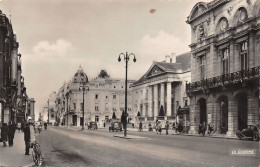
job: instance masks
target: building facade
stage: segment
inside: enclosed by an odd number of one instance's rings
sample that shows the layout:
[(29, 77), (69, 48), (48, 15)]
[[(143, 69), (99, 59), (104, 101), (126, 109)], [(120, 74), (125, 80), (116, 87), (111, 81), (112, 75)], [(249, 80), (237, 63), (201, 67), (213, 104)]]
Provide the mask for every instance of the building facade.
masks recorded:
[[(189, 99), (186, 94), (186, 82), (190, 82), (190, 53), (186, 53), (177, 56), (174, 54), (165, 56), (166, 60), (162, 62), (153, 62), (153, 63), (148, 70), (138, 81), (131, 85), (132, 89), (133, 107), (133, 113), (135, 113), (135, 118), (137, 118), (137, 122), (143, 120), (145, 125), (149, 122), (153, 123), (156, 119), (161, 120), (169, 120), (172, 122), (182, 122), (184, 126), (188, 126), (189, 118)], [(187, 110), (184, 114), (178, 114), (178, 111), (186, 106)], [(180, 120), (177, 119), (180, 118)]]
[[(120, 119), (125, 105), (125, 79), (114, 79), (107, 75), (108, 74), (102, 75), (102, 73), (107, 73), (102, 69), (99, 76), (95, 78), (90, 81), (85, 73), (80, 66), (72, 79), (72, 80), (62, 86), (56, 94), (56, 107), (55, 111), (58, 116), (62, 119), (61, 123), (64, 125), (82, 126), (83, 118), (83, 107), (84, 109), (84, 123), (87, 123), (91, 121), (97, 122), (98, 126), (103, 126), (105, 121), (106, 124), (112, 118), (113, 112), (119, 120)], [(128, 100), (128, 107), (129, 119), (132, 115), (132, 101)], [(132, 99), (131, 90), (128, 90), (128, 99), (130, 99)], [(134, 81), (128, 80), (128, 89), (130, 89), (129, 87)], [(84, 94), (82, 88), (84, 87)], [(83, 95), (84, 97), (84, 104), (83, 101)]]
[(260, 1), (256, 0), (234, 0), (230, 1), (224, 0), (215, 0), (208, 3), (201, 2), (196, 4), (188, 17), (187, 22), (191, 27), (191, 83), (187, 84), (187, 89), (191, 102), (191, 133), (197, 133), (199, 124), (204, 123), (212, 123), (213, 127), (216, 132), (232, 135), (238, 130), (245, 128), (249, 124), (259, 124), (259, 69), (260, 61), (259, 57), (260, 49)]
[(13, 32), (12, 24), (10, 20), (0, 10), (0, 104), (1, 108), (0, 115), (0, 127), (3, 123), (7, 123), (10, 121), (18, 122), (25, 121), (27, 112), (26, 109), (28, 98), (26, 94), (26, 88), (24, 84), (24, 79), (22, 75), (21, 60), (21, 54), (18, 53), (19, 44), (16, 39), (16, 35)]

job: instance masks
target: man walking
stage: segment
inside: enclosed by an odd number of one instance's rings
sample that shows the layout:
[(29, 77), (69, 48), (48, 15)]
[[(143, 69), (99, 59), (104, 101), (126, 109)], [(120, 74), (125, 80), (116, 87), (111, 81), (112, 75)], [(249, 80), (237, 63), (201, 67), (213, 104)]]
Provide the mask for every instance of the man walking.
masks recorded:
[(47, 122), (44, 122), (44, 128), (46, 132), (47, 129)]
[(9, 131), (8, 129), (8, 139), (9, 147), (12, 147), (13, 145), (13, 141), (16, 128), (15, 123), (14, 123), (11, 121), (10, 120), (8, 127)]
[(3, 143), (3, 147), (4, 147), (8, 146), (6, 144), (8, 136), (8, 128), (6, 123), (3, 123), (3, 125), (1, 129), (1, 136)]
[(24, 135), (25, 147), (25, 151), (26, 149), (25, 155), (29, 155), (30, 141), (31, 136), (30, 135), (30, 130), (29, 123), (26, 123), (24, 130)]
[(166, 131), (166, 135), (168, 135), (169, 124), (167, 120), (166, 123), (165, 127)]

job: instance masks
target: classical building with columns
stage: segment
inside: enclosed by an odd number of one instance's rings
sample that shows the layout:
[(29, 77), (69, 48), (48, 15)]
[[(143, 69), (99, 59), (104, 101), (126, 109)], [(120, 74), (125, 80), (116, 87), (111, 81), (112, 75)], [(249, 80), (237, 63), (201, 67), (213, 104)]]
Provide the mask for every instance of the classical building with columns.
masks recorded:
[[(162, 62), (156, 62), (155, 60), (146, 73), (137, 81), (131, 85), (132, 90), (133, 106), (133, 110), (136, 115), (138, 121), (143, 120), (146, 125), (148, 121), (149, 122), (153, 123), (156, 119), (161, 120), (170, 120), (171, 122), (176, 121), (176, 118), (178, 109), (183, 108), (189, 106), (189, 99), (186, 94), (186, 82), (190, 82), (190, 53), (185, 53), (177, 56), (173, 54), (165, 56), (166, 60)], [(188, 114), (187, 112), (187, 118), (183, 121), (189, 121)]]
[(190, 109), (191, 129), (190, 133), (197, 133), (199, 124), (204, 122), (207, 124), (212, 122), (215, 132), (232, 135), (238, 130), (245, 128), (249, 124), (259, 124), (259, 77), (260, 61), (259, 57), (260, 49), (260, 0), (234, 0), (230, 1), (224, 0), (215, 0), (208, 3), (200, 2), (195, 5), (188, 17), (187, 22), (191, 27), (191, 83), (187, 83), (187, 89), (191, 102)]

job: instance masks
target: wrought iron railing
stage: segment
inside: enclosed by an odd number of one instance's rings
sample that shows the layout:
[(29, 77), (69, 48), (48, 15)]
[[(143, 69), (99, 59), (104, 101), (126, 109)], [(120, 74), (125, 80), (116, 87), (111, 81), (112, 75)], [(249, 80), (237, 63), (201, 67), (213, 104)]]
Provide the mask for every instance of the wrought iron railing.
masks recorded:
[(188, 93), (199, 90), (204, 89), (227, 85), (235, 83), (242, 82), (259, 78), (260, 74), (260, 66), (252, 68), (249, 69), (231, 73), (215, 77), (205, 79), (200, 81), (189, 83), (186, 84), (186, 92)]

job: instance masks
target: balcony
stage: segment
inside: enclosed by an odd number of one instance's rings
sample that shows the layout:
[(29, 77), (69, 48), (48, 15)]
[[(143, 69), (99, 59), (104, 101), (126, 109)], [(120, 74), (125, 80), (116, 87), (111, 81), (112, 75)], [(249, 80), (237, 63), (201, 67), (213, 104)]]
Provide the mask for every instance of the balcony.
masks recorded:
[(223, 75), (215, 77), (209, 78), (199, 81), (190, 83), (186, 83), (186, 92), (189, 93), (195, 92), (201, 90), (203, 90), (211, 88), (219, 87), (227, 85), (230, 85), (238, 83), (244, 83), (247, 81), (249, 81), (254, 80), (259, 78), (260, 70), (260, 66), (252, 68), (249, 69), (236, 72)]

